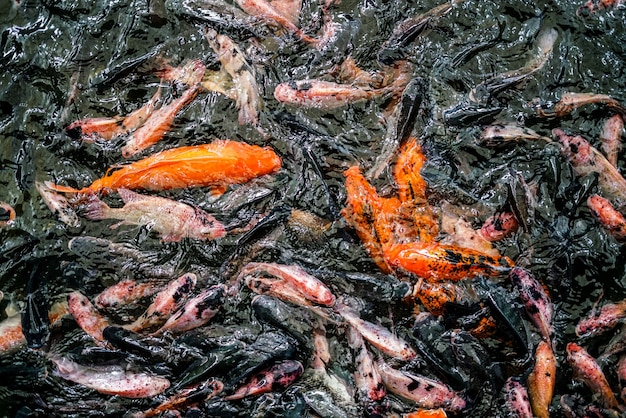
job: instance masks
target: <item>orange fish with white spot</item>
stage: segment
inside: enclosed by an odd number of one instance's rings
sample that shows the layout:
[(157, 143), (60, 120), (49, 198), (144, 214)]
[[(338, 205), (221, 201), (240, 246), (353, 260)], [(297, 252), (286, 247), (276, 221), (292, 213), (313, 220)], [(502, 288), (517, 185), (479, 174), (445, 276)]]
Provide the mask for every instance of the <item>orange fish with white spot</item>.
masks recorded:
[(219, 140), (212, 143), (193, 146), (186, 146), (166, 150), (129, 164), (113, 166), (104, 177), (96, 180), (89, 186), (79, 189), (46, 182), (48, 187), (59, 192), (72, 193), (106, 193), (107, 189), (139, 189), (156, 191), (192, 187), (210, 187), (215, 194), (223, 193), (230, 184), (244, 183), (256, 177), (274, 173), (280, 169), (282, 163), (281, 159), (272, 149), (230, 140)]

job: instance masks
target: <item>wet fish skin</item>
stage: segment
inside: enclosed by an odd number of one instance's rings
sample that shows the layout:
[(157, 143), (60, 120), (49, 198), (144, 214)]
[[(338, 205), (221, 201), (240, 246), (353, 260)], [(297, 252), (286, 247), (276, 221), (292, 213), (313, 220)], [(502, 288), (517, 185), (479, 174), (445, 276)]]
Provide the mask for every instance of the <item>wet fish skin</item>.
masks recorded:
[(619, 101), (607, 95), (602, 94), (588, 93), (564, 92), (560, 99), (555, 105), (552, 112), (546, 112), (540, 107), (536, 108), (537, 114), (542, 117), (562, 117), (569, 114), (579, 107), (589, 104), (602, 104), (618, 112), (623, 116), (626, 116), (626, 108), (623, 107)]
[(9, 204), (4, 202), (0, 202), (0, 227), (4, 227), (10, 225), (14, 221), (16, 217), (16, 213), (14, 209)]
[(176, 333), (181, 333), (204, 325), (210, 321), (217, 313), (223, 302), (223, 298), (225, 294), (225, 286), (218, 285), (208, 288), (186, 302), (182, 309), (175, 313), (166, 321), (164, 325), (151, 335), (159, 335), (165, 332)]
[(256, 72), (252, 66), (247, 62), (245, 55), (234, 41), (229, 37), (223, 34), (219, 34), (214, 30), (208, 28), (205, 32), (205, 36), (213, 50), (217, 53), (220, 62), (223, 68), (232, 78), (235, 91), (237, 107), (239, 110), (238, 121), (241, 125), (248, 124), (257, 127), (262, 103), (256, 78)]
[(177, 310), (185, 301), (190, 293), (196, 285), (197, 278), (195, 274), (191, 273), (186, 273), (172, 281), (162, 290), (156, 295), (152, 303), (142, 315), (137, 320), (130, 324), (124, 325), (124, 328), (133, 331), (138, 331), (155, 326), (159, 326)]
[(504, 389), (505, 405), (515, 418), (533, 418), (533, 413), (532, 408), (530, 404), (528, 390), (517, 380), (509, 377), (505, 383)]
[(159, 394), (169, 388), (170, 384), (169, 380), (162, 377), (142, 372), (134, 372), (126, 370), (123, 366), (88, 367), (79, 364), (66, 357), (62, 357), (58, 355), (50, 355), (49, 358), (56, 366), (56, 373), (63, 378), (95, 390), (100, 393), (111, 395), (115, 395), (127, 398), (150, 398)]
[(397, 270), (409, 272), (430, 281), (445, 280), (459, 280), (477, 277), (483, 275), (493, 277), (501, 276), (509, 273), (514, 266), (513, 261), (506, 256), (492, 257), (481, 252), (452, 245), (418, 242), (392, 245), (385, 253), (385, 257), (389, 265)]
[(394, 369), (380, 360), (377, 364), (378, 369), (387, 390), (398, 395), (415, 402), (422, 408), (441, 408), (447, 411), (454, 412), (459, 412), (466, 408), (467, 404), (466, 400), (459, 394), (443, 383), (427, 377), (413, 374)]
[(0, 354), (10, 353), (27, 343), (22, 330), (21, 319), (19, 315), (15, 315), (0, 322)]
[(162, 197), (139, 194), (128, 189), (121, 188), (116, 191), (122, 198), (125, 204), (122, 208), (112, 208), (94, 195), (89, 196), (85, 209), (85, 216), (90, 220), (115, 219), (123, 220), (120, 224), (113, 225), (112, 228), (125, 224), (146, 225), (160, 233), (162, 242), (178, 242), (184, 238), (203, 240), (219, 239), (227, 234), (224, 225), (202, 209)]
[(161, 286), (155, 282), (139, 282), (128, 278), (108, 287), (96, 296), (94, 300), (94, 305), (99, 309), (105, 310), (108, 309), (114, 309), (119, 306), (123, 306), (145, 297), (151, 296), (160, 290)]
[(548, 142), (552, 142), (551, 138), (543, 136), (532, 130), (526, 127), (522, 127), (515, 125), (490, 125), (483, 129), (479, 137), (478, 142), (487, 146), (492, 147), (518, 142), (521, 140), (526, 140), (535, 141), (540, 140)]
[(491, 123), (495, 120), (496, 116), (505, 109), (502, 107), (488, 107), (472, 105), (463, 102), (443, 112), (443, 119), (445, 124), (451, 126), (463, 127), (476, 125), (477, 124), (486, 124)]
[(248, 382), (240, 387), (231, 395), (225, 396), (224, 399), (229, 401), (241, 399), (250, 396), (256, 396), (264, 393), (282, 390), (289, 386), (301, 376), (304, 371), (303, 365), (298, 360), (284, 360), (276, 363), (267, 369), (261, 371), (250, 378)]
[(626, 115), (615, 114), (609, 118), (604, 122), (602, 131), (600, 134), (600, 138), (601, 148), (607, 159), (613, 166), (617, 167), (618, 156), (622, 146), (621, 138), (624, 131), (624, 118)]
[(269, 263), (253, 262), (247, 264), (241, 271), (239, 277), (242, 278), (246, 276), (265, 272), (272, 275), (289, 284), (310, 301), (325, 306), (333, 306), (336, 299), (328, 287), (318, 279), (311, 275), (298, 265), (283, 265), (275, 263)]
[(554, 314), (554, 309), (551, 301), (545, 290), (537, 280), (531, 275), (529, 271), (520, 267), (516, 267), (511, 270), (509, 276), (511, 281), (518, 290), (520, 299), (524, 305), (526, 312), (535, 326), (539, 329), (543, 339), (550, 344), (554, 333), (552, 322)]
[(283, 161), (272, 149), (229, 140), (218, 140), (211, 143), (194, 146), (186, 146), (165, 150), (129, 164), (114, 166), (109, 169), (108, 174), (81, 190), (46, 182), (46, 186), (54, 190), (65, 193), (105, 193), (109, 190), (123, 188), (135, 190), (139, 189), (156, 191), (194, 187), (211, 187), (214, 193), (221, 194), (229, 184), (244, 183), (256, 177), (273, 173), (279, 170)]
[(575, 328), (576, 335), (580, 337), (585, 337), (596, 336), (606, 332), (612, 329), (620, 323), (626, 321), (626, 299), (615, 303), (608, 303), (604, 305), (597, 311), (595, 309), (586, 317), (581, 319), (578, 323)]
[(284, 301), (292, 303), (300, 306), (307, 307), (312, 306), (312, 302), (305, 297), (302, 292), (299, 291), (289, 284), (277, 279), (267, 278), (249, 276), (244, 279), (244, 282), (249, 289), (260, 295), (265, 295), (275, 297)]
[(183, 108), (194, 100), (201, 88), (200, 84), (194, 84), (182, 93), (181, 96), (175, 99), (170, 103), (161, 107), (150, 115), (141, 126), (128, 137), (121, 150), (123, 158), (130, 158), (160, 141), (171, 128), (175, 118)]
[(349, 324), (357, 330), (365, 340), (378, 349), (388, 355), (392, 357), (407, 361), (414, 358), (418, 355), (413, 348), (405, 341), (390, 332), (390, 331), (383, 327), (362, 319), (350, 308), (342, 304), (337, 304), (335, 307), (336, 312)]
[(51, 211), (54, 214), (65, 224), (72, 227), (77, 228), (80, 226), (80, 221), (72, 205), (65, 196), (55, 192), (47, 187), (42, 183), (38, 181), (35, 181), (35, 186), (45, 204)]
[(483, 238), (490, 242), (499, 241), (510, 236), (517, 231), (519, 224), (515, 216), (512, 212), (498, 212), (487, 219), (482, 226), (480, 230), (480, 233)]
[(623, 0), (587, 0), (584, 5), (579, 6), (575, 14), (579, 17), (586, 17), (590, 14), (594, 14), (610, 7), (616, 7), (623, 4)]
[(206, 402), (222, 392), (224, 386), (222, 382), (215, 379), (211, 378), (203, 382), (192, 385), (181, 390), (157, 406), (149, 409), (134, 418), (149, 418), (170, 410), (178, 410), (187, 405), (200, 402)]
[(570, 162), (576, 174), (582, 177), (592, 173), (598, 173), (598, 186), (603, 197), (610, 200), (616, 210), (621, 211), (626, 209), (626, 180), (608, 160), (596, 149), (589, 144), (589, 142), (579, 135), (574, 136), (568, 135), (561, 129), (555, 128), (552, 132), (553, 136), (559, 141), (561, 154)]
[(601, 408), (593, 404), (589, 404), (587, 400), (583, 399), (580, 395), (575, 395), (566, 394), (561, 396), (559, 403), (566, 417), (571, 418), (618, 418), (620, 414), (616, 411), (608, 410), (605, 408)]
[(104, 342), (102, 332), (106, 327), (110, 325), (109, 321), (97, 311), (95, 307), (87, 297), (78, 291), (73, 291), (67, 296), (68, 306), (68, 310), (78, 325), (88, 334), (96, 340), (100, 342)]
[(567, 360), (573, 371), (573, 377), (588, 386), (592, 393), (593, 398), (602, 405), (607, 408), (623, 411), (612, 390), (604, 374), (596, 360), (582, 347), (574, 342), (569, 342), (566, 347)]
[(328, 110), (334, 109), (346, 106), (346, 105), (368, 100), (391, 93), (397, 87), (393, 86), (389, 86), (376, 89), (315, 79), (304, 79), (285, 82), (278, 84), (274, 91), (274, 98), (279, 102), (306, 108), (314, 108)]
[(354, 361), (356, 369), (354, 373), (355, 384), (361, 395), (363, 400), (367, 402), (378, 402), (385, 398), (386, 392), (382, 379), (370, 352), (368, 351), (363, 338), (359, 331), (351, 325), (346, 331), (348, 343), (355, 353)]
[(535, 364), (527, 380), (528, 392), (533, 413), (538, 418), (549, 418), (549, 406), (553, 396), (556, 379), (556, 370), (557, 364), (555, 356), (549, 343), (541, 341), (536, 348), (535, 357)]

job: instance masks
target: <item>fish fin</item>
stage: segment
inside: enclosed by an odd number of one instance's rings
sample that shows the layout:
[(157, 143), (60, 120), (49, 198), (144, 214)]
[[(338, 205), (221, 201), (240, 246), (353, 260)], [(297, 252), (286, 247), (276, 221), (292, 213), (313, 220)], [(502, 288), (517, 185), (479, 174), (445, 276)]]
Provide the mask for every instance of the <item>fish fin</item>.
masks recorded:
[(104, 202), (95, 195), (90, 195), (85, 205), (85, 218), (92, 220), (101, 220), (107, 218), (106, 211), (111, 208)]
[(128, 189), (122, 188), (116, 190), (117, 192), (120, 196), (125, 204), (131, 202), (141, 201), (144, 200), (144, 196), (138, 193), (136, 193)]
[(226, 192), (227, 188), (227, 186), (221, 185), (211, 186), (210, 192), (212, 196), (218, 197), (222, 195)]
[(58, 185), (53, 183), (49, 181), (45, 181), (44, 183), (46, 187), (54, 191), (64, 193), (79, 193), (85, 191), (73, 188), (69, 186)]

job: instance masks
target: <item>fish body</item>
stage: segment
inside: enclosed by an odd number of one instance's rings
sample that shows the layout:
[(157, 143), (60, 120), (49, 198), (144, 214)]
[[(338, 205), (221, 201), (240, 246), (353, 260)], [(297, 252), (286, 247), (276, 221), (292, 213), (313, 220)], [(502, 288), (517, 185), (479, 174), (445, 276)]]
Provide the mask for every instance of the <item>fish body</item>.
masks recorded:
[(306, 298), (304, 294), (290, 284), (278, 279), (249, 276), (244, 279), (245, 285), (257, 294), (270, 296), (301, 306), (307, 307), (312, 306), (312, 302)]
[(600, 138), (601, 148), (607, 159), (613, 166), (617, 167), (618, 155), (622, 147), (621, 138), (624, 131), (624, 116), (617, 114), (607, 119), (604, 123)]
[(50, 359), (56, 366), (56, 371), (62, 378), (87, 387), (101, 393), (109, 395), (115, 395), (127, 398), (151, 398), (165, 391), (170, 385), (169, 380), (159, 376), (143, 372), (134, 372), (126, 370), (122, 365), (118, 366), (90, 367), (81, 365), (65, 357), (55, 356), (51, 356)]
[(576, 335), (580, 337), (596, 336), (614, 328), (616, 326), (626, 320), (626, 300), (624, 300), (619, 302), (606, 304), (597, 311), (593, 312), (585, 318), (581, 319), (578, 323), (575, 328)]
[(535, 141), (540, 140), (548, 142), (552, 142), (551, 138), (545, 137), (526, 127), (522, 127), (514, 125), (489, 125), (480, 133), (479, 142), (488, 146), (498, 146), (510, 143), (518, 142), (521, 140), (526, 140)]
[(204, 240), (210, 240), (220, 238), (226, 235), (226, 231), (224, 225), (202, 209), (169, 199), (157, 196), (151, 196), (139, 194), (127, 189), (121, 188), (116, 191), (122, 198), (125, 204), (122, 208), (112, 208), (94, 195), (90, 196), (86, 208), (85, 216), (91, 220), (114, 219), (122, 220), (121, 224), (130, 224), (147, 226), (161, 234), (162, 242), (177, 242), (185, 238)]
[(55, 192), (47, 187), (42, 182), (35, 181), (35, 186), (45, 204), (51, 211), (54, 214), (64, 223), (69, 226), (75, 227), (79, 227), (80, 223), (79, 219), (71, 204), (65, 196)]
[(609, 199), (614, 206), (616, 210), (620, 211), (626, 209), (626, 180), (617, 170), (598, 150), (591, 146), (587, 140), (580, 136), (571, 136), (566, 134), (563, 130), (557, 128), (552, 131), (553, 136), (561, 143), (560, 149), (561, 153), (571, 164), (575, 172), (580, 176), (585, 176), (592, 173), (598, 173), (598, 186), (603, 197)]
[(306, 272), (302, 267), (295, 265), (284, 265), (273, 263), (258, 263), (255, 262), (246, 264), (240, 273), (240, 277), (265, 272), (277, 277), (281, 280), (289, 284), (303, 294), (309, 300), (317, 304), (328, 306), (333, 306), (335, 302), (335, 297), (327, 286), (318, 279)]
[(94, 300), (94, 305), (99, 309), (114, 309), (120, 306), (124, 306), (135, 301), (146, 297), (151, 296), (160, 290), (160, 286), (153, 282), (138, 282), (134, 280), (127, 279), (108, 287), (99, 294)]
[(414, 358), (418, 355), (413, 348), (405, 341), (398, 337), (382, 326), (363, 320), (354, 312), (346, 306), (338, 304), (335, 308), (345, 321), (357, 330), (365, 340), (378, 349), (388, 355), (392, 357), (407, 361)]
[(488, 218), (482, 226), (480, 230), (481, 236), (488, 241), (492, 242), (501, 240), (510, 236), (518, 230), (519, 224), (515, 216), (512, 212), (499, 212)]
[(348, 342), (351, 347), (356, 353), (354, 360), (356, 369), (354, 373), (355, 384), (361, 394), (365, 400), (373, 402), (382, 400), (386, 395), (386, 391), (381, 377), (369, 351), (368, 350), (362, 337), (358, 330), (351, 326), (347, 329)]
[(188, 300), (182, 308), (168, 319), (163, 326), (156, 331), (153, 335), (159, 335), (166, 331), (177, 334), (202, 326), (209, 322), (217, 313), (223, 302), (224, 290), (224, 286), (214, 286), (203, 291), (196, 296)]
[(586, 93), (564, 92), (561, 97), (560, 100), (556, 103), (552, 112), (545, 112), (542, 108), (537, 108), (538, 115), (542, 117), (561, 117), (569, 114), (579, 107), (589, 104), (602, 104), (618, 112), (623, 116), (626, 116), (626, 109), (615, 99), (607, 95), (591, 93)]
[(185, 301), (190, 293), (196, 285), (197, 278), (195, 274), (191, 273), (186, 273), (169, 283), (166, 288), (158, 293), (151, 304), (143, 314), (132, 323), (124, 326), (124, 328), (134, 331), (138, 331), (143, 329), (162, 325)]
[(512, 414), (507, 416), (518, 418), (533, 418), (533, 413), (532, 408), (530, 404), (528, 390), (520, 382), (509, 377), (505, 383), (504, 390), (505, 405)]
[(250, 378), (248, 382), (239, 388), (234, 394), (223, 397), (226, 400), (236, 400), (251, 396), (256, 396), (265, 393), (285, 389), (301, 376), (304, 371), (303, 365), (298, 360), (284, 360), (274, 364), (269, 368), (258, 373)]
[(181, 96), (175, 99), (170, 103), (160, 108), (150, 115), (150, 117), (135, 131), (130, 135), (121, 151), (124, 158), (129, 158), (146, 149), (152, 145), (160, 141), (169, 130), (176, 116), (181, 110), (185, 106), (193, 101), (201, 88), (201, 84), (194, 84), (182, 93)]
[(390, 247), (385, 253), (385, 257), (389, 265), (396, 269), (412, 273), (429, 281), (446, 280), (459, 280), (481, 276), (497, 277), (509, 273), (514, 264), (512, 260), (506, 256), (492, 257), (481, 252), (456, 246), (436, 243), (426, 243), (417, 241), (404, 244), (397, 244)]
[(69, 294), (67, 299), (68, 303), (68, 310), (78, 325), (88, 334), (98, 341), (103, 342), (104, 340), (102, 332), (106, 327), (110, 325), (109, 321), (97, 311), (95, 307), (88, 298), (78, 291), (74, 291)]
[(549, 411), (549, 406), (551, 402), (554, 391), (556, 379), (556, 359), (549, 343), (542, 341), (538, 344), (535, 354), (535, 364), (527, 379), (528, 392), (534, 416), (538, 418), (548, 418), (550, 414)]
[(431, 409), (440, 408), (450, 412), (458, 412), (464, 409), (467, 405), (466, 400), (458, 393), (442, 382), (423, 376), (397, 370), (392, 368), (384, 362), (379, 362), (377, 365), (378, 369), (387, 390), (412, 401), (416, 402), (419, 407)]
[(277, 85), (274, 91), (274, 96), (279, 102), (306, 108), (315, 108), (327, 110), (339, 108), (350, 104), (368, 100), (379, 97), (391, 92), (396, 87), (392, 86), (376, 89), (315, 79), (308, 79), (294, 81), (284, 82)]
[(270, 149), (230, 140), (219, 140), (212, 143), (194, 146), (186, 146), (162, 151), (132, 163), (113, 167), (104, 177), (96, 180), (89, 186), (79, 190), (70, 187), (46, 183), (49, 188), (57, 191), (69, 193), (91, 193), (104, 192), (108, 189), (139, 189), (156, 191), (192, 187), (211, 187), (215, 193), (222, 193), (228, 185), (244, 183), (256, 177), (276, 172), (281, 166), (281, 158)]
[(273, 3), (265, 0), (235, 0), (235, 3), (241, 7), (245, 12), (252, 16), (255, 16), (265, 20), (273, 22), (286, 30), (293, 33), (305, 42), (313, 45), (317, 45), (317, 40), (305, 34), (292, 22), (293, 16), (291, 12), (286, 15), (281, 12), (280, 8), (276, 9), (273, 5)]
[(19, 315), (15, 315), (3, 320), (0, 324), (0, 354), (10, 353), (15, 349), (26, 344), (26, 339), (22, 331), (21, 319)]
[(618, 410), (623, 410), (616, 398), (604, 374), (596, 360), (582, 347), (575, 343), (571, 342), (566, 345), (567, 360), (573, 371), (573, 375), (575, 379), (581, 381), (588, 386), (592, 393), (594, 399), (605, 407)]
[(519, 291), (519, 296), (524, 305), (526, 311), (532, 322), (537, 328), (545, 341), (550, 342), (552, 338), (554, 331), (552, 324), (552, 320), (554, 312), (552, 303), (548, 295), (545, 290), (537, 280), (526, 270), (516, 266), (509, 274), (512, 283)]
[(239, 109), (238, 120), (240, 124), (249, 124), (254, 126), (258, 124), (258, 116), (261, 105), (261, 99), (259, 93), (259, 88), (256, 81), (254, 68), (246, 61), (245, 56), (236, 43), (230, 38), (211, 29), (207, 29), (205, 35), (210, 45), (217, 54), (219, 60), (224, 70), (232, 77), (233, 87), (236, 92), (236, 98), (237, 108)]

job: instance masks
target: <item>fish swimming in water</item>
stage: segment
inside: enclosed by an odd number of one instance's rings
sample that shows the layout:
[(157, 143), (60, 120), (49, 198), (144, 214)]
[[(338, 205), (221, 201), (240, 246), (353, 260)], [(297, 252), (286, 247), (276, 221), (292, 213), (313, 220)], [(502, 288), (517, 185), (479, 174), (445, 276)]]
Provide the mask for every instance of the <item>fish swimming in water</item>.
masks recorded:
[(72, 227), (79, 227), (80, 223), (79, 219), (70, 201), (63, 195), (54, 191), (39, 181), (35, 181), (35, 186), (45, 204), (46, 204), (53, 214), (54, 214), (65, 224)]
[(554, 106), (553, 111), (549, 112), (544, 111), (540, 106), (536, 107), (536, 111), (539, 117), (562, 117), (569, 114), (579, 107), (589, 104), (603, 104), (609, 108), (617, 112), (626, 118), (626, 108), (617, 100), (605, 94), (587, 93), (565, 92)]
[(535, 354), (535, 364), (527, 379), (528, 392), (534, 416), (540, 418), (549, 418), (549, 406), (553, 396), (556, 379), (556, 371), (557, 363), (550, 344), (545, 341), (541, 341), (538, 345)]
[(8, 226), (14, 221), (16, 217), (16, 213), (14, 208), (9, 205), (9, 204), (4, 202), (0, 202), (0, 227)]
[(98, 312), (96, 308), (89, 299), (79, 291), (74, 291), (69, 294), (67, 299), (68, 303), (68, 310), (80, 328), (84, 330), (89, 335), (99, 342), (104, 342), (102, 331), (110, 324), (109, 320)]
[(615, 239), (620, 242), (626, 241), (626, 219), (620, 212), (615, 209), (609, 200), (601, 196), (594, 194), (587, 199), (587, 204), (592, 213), (606, 231)]
[(604, 122), (602, 131), (600, 137), (601, 148), (607, 159), (613, 166), (617, 167), (618, 156), (622, 146), (621, 138), (624, 131), (624, 116), (617, 114), (609, 118)]
[(82, 189), (78, 189), (46, 182), (46, 186), (55, 191), (67, 193), (106, 193), (108, 189), (118, 189), (122, 188), (158, 191), (180, 188), (199, 187), (210, 187), (213, 193), (222, 194), (228, 185), (244, 183), (256, 177), (273, 173), (279, 170), (282, 163), (281, 159), (272, 149), (230, 140), (218, 140), (211, 143), (193, 146), (186, 146), (165, 150), (129, 164), (113, 166), (104, 177), (96, 180), (90, 185)]
[(151, 196), (139, 194), (127, 189), (121, 188), (116, 191), (122, 198), (125, 204), (122, 208), (112, 208), (95, 195), (90, 196), (85, 206), (86, 217), (91, 220), (114, 219), (123, 220), (110, 228), (125, 224), (143, 225), (153, 229), (160, 234), (162, 242), (178, 242), (184, 238), (203, 240), (211, 240), (223, 237), (227, 234), (224, 225), (202, 209), (169, 199), (157, 196)]

